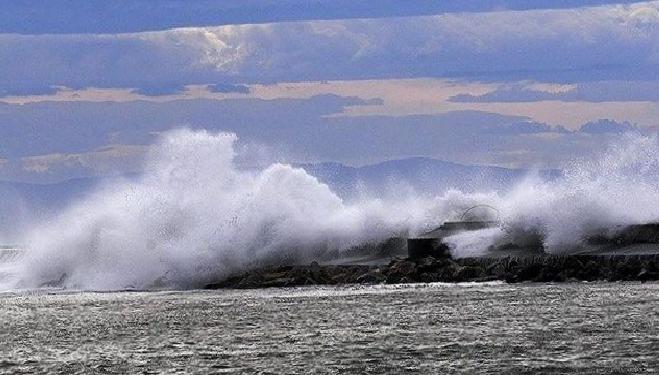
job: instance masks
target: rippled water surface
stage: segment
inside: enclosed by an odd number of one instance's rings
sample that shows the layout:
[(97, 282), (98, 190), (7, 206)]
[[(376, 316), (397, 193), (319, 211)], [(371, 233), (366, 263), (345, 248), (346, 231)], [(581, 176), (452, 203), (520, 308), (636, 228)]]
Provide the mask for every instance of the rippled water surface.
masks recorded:
[(432, 285), (325, 287), (239, 291), (230, 290), (218, 291), (86, 293), (8, 293), (0, 295), (0, 372), (11, 373), (133, 373), (137, 372), (206, 373), (352, 373), (367, 372), (390, 373), (603, 373), (655, 373), (659, 367), (659, 284), (604, 283), (600, 284), (522, 285), (491, 284), (469, 285)]

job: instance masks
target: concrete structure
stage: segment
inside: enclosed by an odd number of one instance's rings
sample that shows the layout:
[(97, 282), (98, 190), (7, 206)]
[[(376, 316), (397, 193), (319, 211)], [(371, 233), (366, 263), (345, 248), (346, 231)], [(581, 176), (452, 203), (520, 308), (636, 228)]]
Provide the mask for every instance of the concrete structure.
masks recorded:
[(436, 258), (451, 258), (449, 246), (445, 244), (442, 240), (447, 237), (466, 231), (472, 231), (495, 227), (501, 224), (497, 221), (459, 221), (457, 222), (446, 222), (439, 227), (420, 236), (415, 238), (408, 238), (407, 242), (408, 256), (413, 259), (418, 259), (429, 256)]

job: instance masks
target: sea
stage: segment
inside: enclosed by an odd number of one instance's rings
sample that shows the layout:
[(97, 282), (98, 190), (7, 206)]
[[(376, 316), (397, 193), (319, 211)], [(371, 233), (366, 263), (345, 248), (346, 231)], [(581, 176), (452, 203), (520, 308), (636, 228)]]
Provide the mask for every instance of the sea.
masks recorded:
[(248, 290), (131, 291), (99, 292), (47, 289), (4, 292), (0, 294), (0, 373), (15, 374), (161, 373), (272, 374), (294, 373), (483, 374), (655, 374), (659, 368), (659, 283), (615, 283), (511, 284), (495, 283), (321, 286)]

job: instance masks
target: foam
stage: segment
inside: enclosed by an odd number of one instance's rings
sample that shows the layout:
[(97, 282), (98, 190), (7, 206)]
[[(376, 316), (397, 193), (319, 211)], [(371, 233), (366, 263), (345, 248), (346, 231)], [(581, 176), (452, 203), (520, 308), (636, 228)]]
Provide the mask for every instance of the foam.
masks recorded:
[(509, 192), (468, 194), (453, 189), (435, 198), (419, 197), (412, 192), (395, 198), (363, 198), (344, 201), (327, 186), (301, 169), (277, 163), (256, 171), (241, 170), (235, 166), (237, 136), (233, 134), (179, 129), (164, 134), (151, 150), (142, 176), (110, 183), (64, 210), (51, 220), (28, 225), (20, 239), (25, 251), (20, 260), (4, 267), (3, 272), (12, 273), (11, 283), (0, 281), (0, 289), (33, 288), (47, 285), (51, 281), (62, 281), (65, 287), (98, 290), (133, 288), (195, 288), (239, 270), (268, 263), (306, 262), (330, 254), (338, 257), (351, 246), (383, 240), (391, 236), (421, 233), (448, 220), (456, 220), (469, 206), (488, 204), (501, 210), (502, 227), (452, 237), (451, 242), (455, 257), (478, 255), (507, 236), (519, 242), (540, 236), (548, 252), (571, 251), (580, 247), (588, 233), (603, 227), (612, 228), (619, 225), (659, 220), (659, 163), (657, 137), (626, 136), (606, 154), (597, 159), (576, 162), (566, 168), (564, 177), (549, 182), (531, 175)]

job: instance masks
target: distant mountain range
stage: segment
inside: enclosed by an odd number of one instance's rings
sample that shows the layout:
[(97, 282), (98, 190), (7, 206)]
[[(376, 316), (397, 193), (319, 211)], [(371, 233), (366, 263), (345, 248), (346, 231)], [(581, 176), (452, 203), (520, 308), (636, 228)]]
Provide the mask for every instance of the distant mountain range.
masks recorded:
[[(343, 197), (348, 197), (363, 193), (376, 195), (387, 194), (395, 194), (396, 190), (405, 189), (412, 189), (419, 194), (429, 195), (440, 194), (449, 189), (454, 188), (465, 192), (484, 191), (503, 191), (510, 188), (531, 172), (525, 169), (515, 169), (487, 166), (472, 166), (421, 157), (387, 161), (361, 167), (352, 167), (337, 163), (297, 164), (326, 184)], [(538, 175), (549, 180), (556, 178), (562, 174), (557, 170), (537, 170)]]
[(11, 235), (34, 220), (40, 218), (48, 217), (59, 209), (92, 191), (100, 179), (90, 178), (74, 179), (52, 184), (35, 184), (15, 182), (0, 181), (0, 244), (12, 243), (15, 239)]
[[(387, 161), (360, 167), (353, 167), (334, 162), (305, 164), (295, 164), (331, 187), (336, 193), (345, 198), (353, 197), (365, 193), (369, 195), (380, 195), (395, 194), (403, 189), (426, 195), (439, 194), (451, 188), (469, 192), (487, 190), (503, 191), (509, 188), (530, 172), (526, 170), (486, 166), (470, 166), (422, 157)], [(4, 213), (14, 211), (19, 205), (21, 210), (47, 211), (59, 208), (88, 193), (103, 180), (99, 178), (79, 178), (51, 184), (36, 184), (0, 181), (0, 206), (5, 208)], [(560, 175), (560, 171), (552, 170), (538, 171), (541, 176), (550, 179)]]

